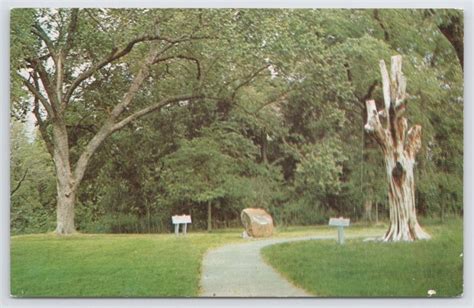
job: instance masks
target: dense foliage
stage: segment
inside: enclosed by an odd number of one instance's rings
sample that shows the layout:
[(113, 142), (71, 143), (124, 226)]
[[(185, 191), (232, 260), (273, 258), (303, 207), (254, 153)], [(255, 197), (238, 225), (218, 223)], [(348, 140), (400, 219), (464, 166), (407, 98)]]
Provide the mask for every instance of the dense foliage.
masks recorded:
[[(193, 217), (193, 228), (207, 228), (207, 205), (212, 204), (212, 225), (218, 227), (237, 225), (241, 208), (262, 206), (272, 213), (277, 224), (312, 224), (326, 222), (329, 215), (345, 215), (355, 220), (372, 219), (369, 210), (377, 205), (379, 218), (387, 217), (385, 172), (378, 146), (364, 132), (365, 100), (370, 97), (383, 104), (378, 61), (399, 53), (403, 56), (408, 95), (408, 121), (423, 126), (422, 149), (417, 158), (416, 189), (418, 213), (427, 216), (462, 215), (463, 139), (463, 78), (462, 61), (453, 42), (462, 27), (462, 10), (254, 10), (242, 9), (220, 10), (104, 10), (80, 9), (74, 38), (76, 50), (67, 57), (70, 78), (118, 45), (139, 35), (155, 31), (174, 38), (188, 32), (205, 39), (186, 43), (162, 56), (164, 60), (153, 67), (150, 78), (134, 99), (133, 112), (178, 91), (200, 93), (206, 98), (170, 105), (133, 122), (108, 138), (92, 158), (78, 192), (76, 208), (76, 226), (82, 232), (158, 232), (170, 230), (170, 214), (190, 213)], [(22, 10), (12, 10), (11, 21), (12, 86), (11, 115), (11, 226), (14, 233), (54, 230), (55, 208), (55, 172), (44, 142), (51, 130), (27, 139), (24, 124), (32, 110), (41, 118), (44, 110), (34, 110), (32, 100), (20, 80), (28, 71), (21, 59), (47, 52), (30, 31), (30, 25), (38, 20), (51, 33), (64, 29), (71, 18), (71, 10)], [(81, 86), (67, 107), (67, 125), (71, 158), (74, 162), (124, 91), (143, 59), (146, 49), (141, 45), (124, 57), (120, 65), (105, 66)], [(55, 45), (67, 44), (66, 38), (58, 36)], [(447, 34), (449, 26), (456, 31)]]

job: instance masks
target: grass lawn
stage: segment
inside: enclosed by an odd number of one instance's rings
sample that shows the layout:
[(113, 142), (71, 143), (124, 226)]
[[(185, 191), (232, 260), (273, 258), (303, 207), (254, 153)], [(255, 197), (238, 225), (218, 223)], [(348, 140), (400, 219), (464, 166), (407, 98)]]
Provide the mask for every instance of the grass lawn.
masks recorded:
[[(20, 297), (128, 297), (194, 296), (198, 296), (201, 264), (203, 255), (208, 249), (232, 242), (244, 241), (240, 236), (242, 229), (229, 229), (227, 230), (217, 230), (210, 233), (190, 233), (185, 237), (176, 238), (173, 234), (133, 235), (78, 234), (64, 237), (59, 237), (52, 234), (20, 235), (11, 237), (11, 294)], [(323, 225), (314, 227), (290, 227), (277, 229), (275, 237), (302, 236), (314, 234), (335, 234), (335, 230)], [(353, 235), (370, 232), (381, 234), (381, 229), (368, 229), (362, 226), (351, 229)]]
[(263, 249), (264, 259), (286, 277), (297, 285), (318, 296), (339, 297), (377, 296), (382, 297), (426, 297), (428, 290), (436, 290), (436, 296), (460, 296), (463, 291), (463, 248), (462, 219), (448, 221), (442, 225), (425, 225), (426, 229), (432, 236), (432, 240), (409, 243), (394, 243), (364, 242), (360, 239), (348, 239), (345, 246), (340, 246), (333, 240), (309, 241), (282, 244), (270, 246)]
[(170, 234), (148, 235), (94, 235), (80, 234), (61, 238), (51, 234), (20, 236), (11, 237), (11, 295), (22, 297), (72, 297), (76, 296), (91, 297), (127, 297), (196, 296), (199, 288), (199, 276), (202, 256), (207, 249), (229, 242), (239, 240), (239, 233), (191, 234), (178, 238)]

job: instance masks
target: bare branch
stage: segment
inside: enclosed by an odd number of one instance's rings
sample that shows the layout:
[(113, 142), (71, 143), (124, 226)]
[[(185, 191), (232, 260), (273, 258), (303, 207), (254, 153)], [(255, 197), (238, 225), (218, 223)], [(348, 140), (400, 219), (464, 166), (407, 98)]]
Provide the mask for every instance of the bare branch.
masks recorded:
[(407, 141), (405, 145), (405, 150), (410, 157), (414, 158), (421, 148), (421, 126), (419, 125), (413, 125), (408, 132), (407, 137)]
[(397, 119), (397, 124), (398, 126), (396, 130), (400, 135), (400, 143), (403, 144), (404, 144), (406, 135), (406, 132), (408, 127), (408, 123), (406, 118), (404, 117), (400, 117), (398, 118)]
[(391, 97), (390, 93), (391, 93), (390, 81), (387, 69), (384, 60), (380, 60), (379, 64), (381, 72), (383, 88), (383, 93), (385, 110), (385, 114), (388, 120), (389, 114), (389, 110), (391, 105)]
[(405, 98), (406, 84), (406, 80), (402, 72), (402, 55), (391, 56), (391, 98), (394, 108), (397, 112), (401, 107)]
[(375, 101), (373, 100), (366, 100), (367, 116), (367, 122), (364, 127), (365, 131), (370, 134), (373, 134), (378, 143), (385, 146), (386, 142), (386, 133), (380, 122), (379, 115), (377, 111)]

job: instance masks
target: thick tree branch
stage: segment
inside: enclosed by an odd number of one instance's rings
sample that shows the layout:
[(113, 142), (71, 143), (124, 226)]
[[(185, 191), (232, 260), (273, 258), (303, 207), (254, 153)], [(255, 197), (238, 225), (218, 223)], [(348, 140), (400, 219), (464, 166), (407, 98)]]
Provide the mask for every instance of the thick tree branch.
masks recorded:
[(111, 113), (111, 120), (115, 121), (128, 106), (132, 100), (140, 89), (144, 81), (149, 75), (150, 67), (154, 62), (159, 53), (157, 46), (151, 46), (151, 49), (148, 55), (145, 59), (138, 72), (128, 90), (124, 95), (121, 102), (114, 107)]
[(71, 19), (68, 28), (66, 41), (65, 46), (63, 51), (64, 53), (64, 57), (66, 58), (69, 52), (73, 45), (74, 36), (75, 36), (77, 30), (78, 22), (79, 9), (78, 8), (74, 8), (71, 12)]
[(374, 18), (379, 24), (384, 33), (384, 39), (387, 43), (390, 39), (390, 36), (382, 21), (382, 20), (379, 15), (379, 9), (374, 9), (373, 14)]
[[(36, 87), (28, 81), (25, 77), (18, 73), (16, 74), (21, 78), (23, 83), (28, 89), (32, 95), (40, 101), (48, 113), (51, 117), (54, 117), (54, 113), (52, 107), (48, 101), (46, 97), (45, 97), (41, 94), (39, 88), (39, 84), (38, 87)], [(34, 83), (38, 84), (37, 82)]]
[(119, 130), (131, 122), (139, 118), (158, 110), (166, 106), (183, 101), (190, 101), (204, 98), (204, 95), (184, 95), (170, 98), (160, 101), (160, 102), (140, 110), (134, 113), (113, 125), (112, 130), (115, 131)]
[[(35, 96), (34, 100), (33, 115), (34, 113), (36, 120), (37, 118), (37, 124), (39, 127), (39, 129), (45, 143), (46, 147), (48, 151), (52, 158), (54, 155), (54, 151), (53, 144), (49, 135), (47, 131), (47, 123), (44, 122), (41, 116), (40, 111), (39, 98)], [(39, 90), (39, 85), (38, 78), (35, 74), (33, 74), (33, 78), (35, 87)]]
[(139, 90), (143, 82), (149, 75), (149, 70), (151, 65), (154, 61), (159, 53), (159, 50), (155, 44), (153, 44), (149, 53), (145, 60), (142, 64), (137, 74), (134, 78), (128, 90), (124, 95), (121, 102), (114, 107), (108, 119), (104, 123), (97, 133), (89, 142), (78, 160), (74, 172), (74, 180), (75, 178), (74, 188), (77, 188), (83, 177), (90, 158), (109, 135), (114, 131), (113, 127), (116, 121), (121, 114), (128, 106)]
[(52, 86), (49, 74), (46, 71), (46, 70), (40, 61), (36, 61), (31, 63), (33, 69), (38, 73), (39, 77), (48, 97), (52, 111), (51, 116), (55, 115), (56, 116), (58, 115), (58, 111), (60, 107), (60, 105), (56, 98), (58, 98), (55, 91)]
[(42, 137), (45, 142), (46, 147), (52, 158), (54, 154), (54, 150), (52, 142), (50, 136), (48, 135), (47, 128), (48, 127), (47, 122), (43, 121), (39, 109), (39, 105), (38, 100), (39, 99), (35, 98), (33, 112), (37, 121), (37, 124)]
[[(372, 94), (375, 89), (377, 86), (378, 82), (374, 81), (369, 87), (366, 94), (362, 97), (359, 97), (355, 92), (354, 95), (360, 104), (355, 105), (358, 106), (363, 114), (365, 110), (365, 103), (367, 100), (372, 98)], [(346, 68), (347, 78), (348, 82), (353, 86), (353, 81), (352, 72), (348, 63), (344, 63), (344, 67)], [(347, 111), (352, 111), (350, 110), (342, 107), (343, 109)], [(362, 117), (365, 117), (364, 116), (362, 113)]]
[(402, 59), (401, 55), (391, 56), (391, 73), (389, 77), (385, 63), (382, 59), (379, 64), (381, 72), (383, 87), (383, 92), (385, 107), (383, 114), (387, 117), (387, 128), (390, 132), (394, 142), (394, 146), (398, 146), (398, 140), (404, 140), (405, 130), (400, 130), (404, 127), (406, 130), (406, 125), (405, 120), (401, 120), (405, 108), (406, 84), (406, 80), (402, 72)]
[(387, 118), (387, 126), (389, 122), (389, 111), (391, 104), (391, 96), (390, 81), (389, 76), (384, 60), (380, 60), (379, 64), (382, 78), (383, 89), (384, 107), (385, 115)]
[(44, 30), (40, 25), (36, 23), (33, 26), (32, 32), (42, 40), (45, 44), (51, 54), (52, 54), (53, 58), (54, 60), (56, 56), (56, 53), (55, 48), (53, 43)]
[(386, 137), (386, 132), (381, 123), (379, 117), (379, 113), (377, 112), (376, 105), (374, 100), (366, 100), (367, 116), (367, 121), (364, 127), (366, 132), (373, 135), (375, 139), (381, 146), (386, 147), (387, 138)]
[(87, 70), (81, 74), (73, 81), (71, 85), (66, 92), (63, 98), (64, 101), (67, 105), (76, 88), (85, 80), (92, 76), (96, 72), (108, 64), (118, 59), (123, 57), (132, 51), (133, 47), (138, 43), (149, 41), (163, 41), (168, 42), (168, 45), (161, 50), (159, 54), (162, 54), (169, 49), (177, 44), (191, 40), (206, 39), (206, 37), (182, 37), (174, 40), (170, 38), (158, 36), (146, 35), (135, 39), (126, 44), (123, 48), (119, 49), (115, 48), (106, 58), (101, 61), (97, 63)]
[(391, 100), (394, 105), (394, 109), (399, 113), (404, 110), (404, 102), (406, 94), (406, 79), (402, 71), (402, 57), (399, 55), (391, 57)]

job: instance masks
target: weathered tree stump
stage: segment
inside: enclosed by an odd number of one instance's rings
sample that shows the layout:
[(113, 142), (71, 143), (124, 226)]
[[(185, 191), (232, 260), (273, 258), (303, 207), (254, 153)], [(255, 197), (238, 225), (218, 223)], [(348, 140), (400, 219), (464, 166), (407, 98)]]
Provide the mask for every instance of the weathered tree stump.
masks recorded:
[[(391, 58), (391, 73), (390, 78), (385, 63), (382, 59), (380, 64), (383, 86), (383, 94), (385, 106), (384, 110), (378, 111), (374, 100), (366, 100), (367, 114), (367, 122), (364, 128), (379, 144), (384, 156), (389, 188), (390, 227), (382, 239), (385, 241), (411, 241), (421, 239), (429, 239), (430, 237), (421, 227), (417, 221), (415, 205), (415, 190), (414, 175), (415, 157), (421, 146), (421, 125), (415, 125), (407, 131), (408, 126), (407, 119), (403, 116), (406, 106), (406, 80), (402, 72), (402, 57), (398, 55)], [(381, 117), (385, 123), (381, 122)]]

